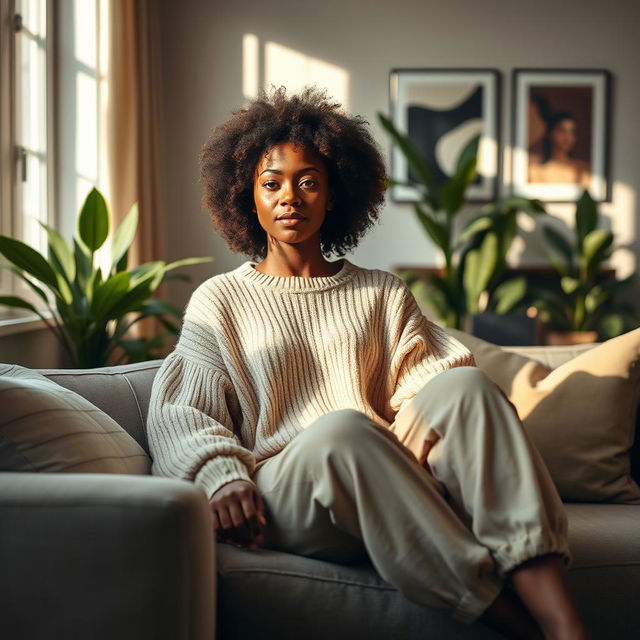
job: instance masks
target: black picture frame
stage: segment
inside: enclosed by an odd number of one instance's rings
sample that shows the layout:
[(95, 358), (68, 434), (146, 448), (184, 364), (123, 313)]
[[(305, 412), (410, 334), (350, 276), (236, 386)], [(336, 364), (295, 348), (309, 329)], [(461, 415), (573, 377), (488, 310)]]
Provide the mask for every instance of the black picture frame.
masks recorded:
[[(470, 139), (480, 132), (481, 138), (478, 156), (478, 176), (467, 188), (466, 200), (470, 202), (489, 202), (497, 199), (501, 170), (500, 117), (501, 113), (501, 75), (498, 69), (490, 68), (395, 68), (390, 70), (390, 113), (392, 122), (398, 130), (407, 135), (424, 157), (436, 170), (436, 182), (440, 183), (452, 173), (458, 154)], [(405, 158), (399, 148), (394, 143), (391, 153), (391, 176), (395, 181), (414, 183)], [(391, 199), (395, 202), (416, 202), (420, 199), (418, 190), (410, 186), (394, 185), (391, 189)]]
[(596, 202), (611, 202), (610, 154), (612, 73), (605, 69), (586, 69), (515, 68), (512, 72), (512, 108), (511, 195), (533, 198), (546, 202), (575, 202), (586, 187)]

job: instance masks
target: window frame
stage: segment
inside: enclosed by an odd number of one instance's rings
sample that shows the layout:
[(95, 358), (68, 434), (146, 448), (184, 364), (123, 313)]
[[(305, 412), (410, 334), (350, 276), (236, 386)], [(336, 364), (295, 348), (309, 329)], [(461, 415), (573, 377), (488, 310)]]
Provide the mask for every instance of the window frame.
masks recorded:
[[(16, 135), (20, 99), (17, 75), (17, 66), (19, 57), (16, 21), (18, 2), (14, 0), (0, 0), (0, 233), (23, 240), (21, 231), (23, 227), (19, 182), (22, 169)], [(56, 186), (57, 180), (57, 138), (56, 133), (57, 111), (56, 80), (57, 58), (56, 54), (57, 34), (57, 0), (44, 0), (46, 4), (46, 81), (46, 180), (47, 224), (59, 229)], [(45, 327), (43, 321), (32, 312), (0, 307), (0, 335)], [(1, 269), (0, 274), (0, 290), (3, 295), (17, 295), (28, 300), (47, 317), (51, 315), (44, 307), (43, 302), (23, 283), (6, 269)]]

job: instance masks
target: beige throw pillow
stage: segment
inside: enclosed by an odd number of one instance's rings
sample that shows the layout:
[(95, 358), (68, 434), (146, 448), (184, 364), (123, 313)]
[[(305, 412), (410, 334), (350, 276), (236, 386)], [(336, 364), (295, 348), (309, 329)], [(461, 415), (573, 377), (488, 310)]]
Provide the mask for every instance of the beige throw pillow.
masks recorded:
[(449, 329), (451, 333), (471, 350), (479, 367), (505, 392), (517, 410), (526, 430), (538, 448), (555, 482), (561, 496), (565, 501), (608, 502), (640, 504), (640, 488), (631, 475), (630, 455), (635, 435), (637, 406), (640, 400), (640, 328), (595, 346), (551, 371), (539, 363), (459, 331)]
[(110, 417), (80, 395), (55, 383), (38, 373), (16, 365), (0, 365), (0, 471), (45, 472), (82, 472), (136, 474), (148, 474), (150, 470), (150, 459), (140, 445)]

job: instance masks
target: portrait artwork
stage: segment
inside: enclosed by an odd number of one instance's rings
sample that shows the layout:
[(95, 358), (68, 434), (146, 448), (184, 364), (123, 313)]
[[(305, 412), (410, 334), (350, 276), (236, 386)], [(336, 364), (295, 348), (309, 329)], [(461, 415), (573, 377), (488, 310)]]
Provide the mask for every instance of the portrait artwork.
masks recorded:
[(587, 189), (598, 202), (608, 198), (607, 133), (608, 75), (604, 72), (541, 72), (516, 70), (514, 77), (515, 106), (514, 111), (513, 184), (514, 194), (550, 201), (572, 201), (578, 198), (583, 189)]
[[(390, 77), (391, 112), (393, 123), (398, 130), (407, 135), (412, 144), (431, 168), (436, 184), (440, 185), (454, 173), (457, 160), (461, 152), (475, 136), (480, 136), (477, 175), (467, 190), (467, 199), (471, 201), (488, 201), (496, 197), (498, 170), (498, 132), (499, 76), (496, 70), (408, 69), (394, 69)], [(394, 179), (410, 185), (395, 185), (392, 190), (392, 199), (398, 202), (411, 202), (419, 199), (417, 190), (410, 186), (417, 182), (403, 154), (395, 147), (392, 154), (392, 175)]]

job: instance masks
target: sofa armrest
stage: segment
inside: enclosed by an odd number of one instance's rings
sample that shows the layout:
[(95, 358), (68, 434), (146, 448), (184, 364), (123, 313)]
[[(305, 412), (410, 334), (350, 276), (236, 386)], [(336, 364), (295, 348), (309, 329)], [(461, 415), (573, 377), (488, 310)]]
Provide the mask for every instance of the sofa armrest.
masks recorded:
[(0, 617), (4, 637), (25, 640), (52, 638), (110, 640), (210, 640), (214, 639), (216, 591), (213, 525), (205, 494), (191, 483), (154, 477), (107, 474), (64, 474), (0, 473)]

